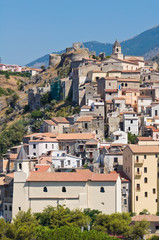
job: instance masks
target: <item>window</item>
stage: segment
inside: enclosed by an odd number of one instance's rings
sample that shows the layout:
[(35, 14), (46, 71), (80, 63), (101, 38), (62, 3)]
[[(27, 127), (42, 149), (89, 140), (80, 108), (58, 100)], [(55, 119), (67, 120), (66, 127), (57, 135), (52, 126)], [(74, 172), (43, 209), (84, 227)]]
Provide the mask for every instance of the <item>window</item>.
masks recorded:
[(111, 86), (111, 83), (109, 83), (109, 86)]
[(159, 226), (155, 226), (156, 230), (158, 230), (159, 228)]
[(146, 176), (144, 179), (144, 183), (148, 183), (148, 180)]
[(45, 144), (45, 148), (47, 149), (47, 144)]
[(136, 196), (136, 201), (138, 201), (138, 196)]
[(155, 110), (155, 116), (158, 116), (157, 110)]
[(144, 173), (147, 173), (147, 167), (144, 167)]
[(98, 109), (98, 106), (96, 106), (96, 109)]
[(156, 154), (155, 157), (158, 158), (158, 154)]
[(136, 186), (136, 190), (139, 191), (140, 189), (140, 184), (137, 184)]
[(22, 170), (22, 165), (23, 164), (19, 163), (19, 169)]
[(144, 155), (144, 159), (148, 158), (146, 157), (148, 156)]
[(34, 156), (36, 156), (36, 153), (33, 153)]
[(20, 210), (18, 211), (21, 211), (21, 207), (17, 208)]
[(153, 194), (157, 193), (156, 192), (156, 189), (154, 187), (153, 189)]
[(148, 192), (145, 192), (145, 197), (148, 197)]
[(118, 162), (118, 158), (116, 156), (114, 159), (115, 164), (116, 163)]
[(101, 187), (100, 190), (101, 193), (104, 193), (105, 192), (104, 187)]
[(132, 123), (130, 124), (133, 124), (133, 120), (129, 121)]
[(80, 160), (77, 160), (77, 167), (80, 167)]
[(125, 87), (127, 87), (127, 83), (125, 83)]
[(159, 177), (159, 171), (158, 173), (158, 179)]
[(70, 160), (68, 160), (68, 165), (70, 165)]
[(96, 130), (96, 134), (98, 134), (98, 130)]
[(7, 205), (5, 205), (5, 210), (7, 210)]
[(139, 160), (139, 156), (136, 156), (136, 162), (140, 161)]
[(124, 199), (124, 205), (127, 205), (127, 199)]
[(149, 81), (151, 78), (151, 76), (149, 74), (148, 77)]
[(88, 129), (88, 125), (89, 124), (85, 123), (85, 129)]
[(44, 187), (43, 190), (43, 192), (48, 192), (47, 187)]
[(33, 149), (36, 149), (36, 144), (33, 144)]
[(66, 187), (62, 187), (62, 192), (66, 192)]
[(124, 85), (122, 82), (121, 86), (123, 87)]
[(64, 165), (64, 161), (61, 161), (61, 166), (63, 169)]
[(52, 149), (54, 149), (54, 144), (52, 144)]
[(9, 211), (12, 211), (12, 205), (9, 206)]
[(130, 129), (132, 128), (128, 127), (128, 131), (130, 131)]

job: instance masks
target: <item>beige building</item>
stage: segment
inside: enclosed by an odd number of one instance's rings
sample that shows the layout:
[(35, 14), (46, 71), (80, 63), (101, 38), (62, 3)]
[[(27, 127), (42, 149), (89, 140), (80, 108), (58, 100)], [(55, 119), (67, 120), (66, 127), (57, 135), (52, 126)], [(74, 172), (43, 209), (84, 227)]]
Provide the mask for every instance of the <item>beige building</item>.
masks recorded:
[(133, 145), (129, 145), (124, 149), (123, 154), (123, 170), (125, 173), (130, 179), (132, 183), (131, 202), (131, 211), (137, 213), (137, 214), (144, 209), (147, 209), (151, 214), (155, 214), (158, 210), (158, 193), (159, 175), (158, 168), (159, 164), (158, 162), (159, 150), (159, 146), (151, 146)]
[(63, 205), (71, 209), (84, 209), (86, 208), (97, 209), (105, 213), (109, 214), (117, 212), (121, 212), (121, 182), (120, 178), (118, 174), (96, 174), (87, 169), (79, 170), (74, 171), (76, 172), (41, 172), (35, 171), (29, 172), (28, 165), (28, 159), (22, 159), (17, 162), (17, 170), (14, 175), (14, 182), (13, 205), (13, 218), (17, 214), (19, 210), (27, 211), (30, 207), (33, 213), (40, 212), (49, 205), (56, 207), (58, 204)]

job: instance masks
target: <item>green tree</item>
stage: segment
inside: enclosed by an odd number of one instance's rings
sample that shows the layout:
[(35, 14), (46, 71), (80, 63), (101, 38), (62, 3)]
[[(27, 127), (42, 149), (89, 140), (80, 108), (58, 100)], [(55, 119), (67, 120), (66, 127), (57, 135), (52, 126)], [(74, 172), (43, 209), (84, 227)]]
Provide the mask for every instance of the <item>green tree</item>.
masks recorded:
[(142, 239), (143, 239), (143, 237), (148, 231), (148, 230), (150, 223), (146, 221), (142, 220), (144, 221), (136, 222), (135, 223), (132, 227), (132, 229), (131, 238), (135, 240)]
[(39, 110), (34, 110), (31, 114), (31, 118), (35, 120), (42, 119), (43, 117), (43, 112)]
[(96, 219), (97, 215), (101, 213), (99, 210), (94, 210), (96, 209), (92, 210), (89, 208), (86, 209), (84, 209), (84, 213), (85, 215), (90, 217), (91, 219), (91, 224), (90, 222), (91, 226), (92, 226)]
[(18, 240), (28, 240), (35, 239), (36, 235), (36, 228), (38, 225), (38, 223), (35, 216), (32, 214), (30, 208), (27, 212), (21, 211), (19, 211), (15, 218), (14, 217), (13, 222), (15, 230), (15, 239)]
[(147, 209), (143, 209), (139, 214), (140, 215), (150, 215), (149, 211)]
[(50, 92), (48, 92), (46, 93), (41, 96), (41, 100), (40, 100), (42, 104), (42, 105), (46, 105), (46, 104), (50, 103)]
[(137, 142), (137, 136), (133, 134), (130, 132), (128, 132), (128, 143), (131, 144), (136, 144)]

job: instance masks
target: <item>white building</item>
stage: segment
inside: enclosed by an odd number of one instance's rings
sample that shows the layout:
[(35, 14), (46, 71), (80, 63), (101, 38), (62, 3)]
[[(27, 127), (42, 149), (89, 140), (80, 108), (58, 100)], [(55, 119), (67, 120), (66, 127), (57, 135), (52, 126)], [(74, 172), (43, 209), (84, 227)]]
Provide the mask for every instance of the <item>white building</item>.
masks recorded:
[[(16, 168), (17, 170), (14, 174), (14, 182), (13, 205), (13, 218), (17, 214), (19, 210), (27, 211), (30, 207), (33, 213), (38, 212), (42, 212), (43, 209), (49, 205), (54, 207), (58, 205), (58, 204), (63, 205), (71, 209), (86, 209), (84, 208), (97, 209), (104, 213), (109, 214), (117, 212), (121, 212), (121, 180), (118, 174), (96, 174), (87, 169), (78, 169), (74, 172), (41, 172), (35, 171), (29, 172), (29, 168), (27, 168), (29, 160), (27, 159), (20, 159), (18, 165)], [(21, 168), (19, 168), (19, 164), (21, 164)]]
[(124, 132), (129, 132), (133, 134), (138, 135), (138, 117), (136, 113), (134, 112), (124, 112), (123, 115), (123, 120)]
[(113, 141), (113, 143), (127, 144), (128, 140), (127, 133), (123, 131), (119, 130), (114, 132), (113, 132), (111, 137)]
[(54, 138), (45, 137), (41, 137), (41, 138), (34, 140), (30, 140), (29, 143), (29, 156), (34, 156), (38, 157), (42, 155), (43, 154), (47, 153), (49, 151), (54, 150), (58, 150), (58, 141)]
[(145, 115), (146, 111), (146, 107), (150, 105), (151, 105), (152, 101), (152, 97), (148, 96), (138, 96), (137, 105), (137, 112), (140, 113), (144, 113)]
[(52, 154), (52, 163), (54, 168), (81, 168), (82, 166), (82, 158), (67, 154), (66, 155), (66, 151), (53, 151)]

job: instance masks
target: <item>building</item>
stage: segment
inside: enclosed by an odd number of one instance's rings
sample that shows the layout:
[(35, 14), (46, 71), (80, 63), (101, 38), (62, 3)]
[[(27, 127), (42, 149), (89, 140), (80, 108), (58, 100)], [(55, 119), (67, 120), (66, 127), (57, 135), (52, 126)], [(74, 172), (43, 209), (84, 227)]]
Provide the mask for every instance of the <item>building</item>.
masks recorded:
[(82, 159), (79, 157), (74, 156), (66, 153), (65, 151), (60, 151), (60, 150), (58, 151), (52, 151), (52, 164), (53, 168), (58, 169), (66, 169), (77, 168), (81, 168), (82, 166)]
[(128, 112), (124, 112), (123, 115), (123, 120), (124, 132), (129, 132), (135, 135), (138, 135), (138, 118), (136, 113), (132, 111), (129, 112), (128, 110)]
[(38, 157), (37, 158), (43, 154), (47, 153), (47, 151), (54, 150), (58, 150), (58, 141), (54, 138), (45, 137), (41, 137), (35, 140), (30, 140), (29, 143), (29, 154), (30, 158), (32, 156)]
[(117, 212), (121, 212), (121, 180), (118, 174), (96, 174), (87, 169), (85, 170), (77, 170), (74, 172), (41, 172), (35, 171), (29, 172), (27, 168), (26, 160), (21, 159), (22, 170), (17, 167), (14, 178), (13, 210), (13, 218), (17, 214), (19, 210), (27, 211), (30, 207), (33, 213), (38, 212), (42, 212), (43, 209), (49, 205), (55, 207), (59, 204), (64, 205), (72, 210), (77, 208), (82, 209), (88, 208), (93, 209), (97, 209), (104, 213), (109, 214)]
[(119, 129), (119, 130), (112, 133), (111, 138), (111, 139), (113, 142), (114, 143), (127, 144), (128, 140), (127, 137), (128, 139), (128, 137), (126, 132), (122, 131)]
[(131, 192), (131, 211), (136, 213), (139, 214), (143, 209), (147, 209), (151, 214), (155, 214), (159, 211), (158, 202), (158, 197), (159, 171), (158, 167), (159, 165), (158, 161), (159, 151), (159, 146), (135, 145), (127, 145), (123, 152), (123, 169), (124, 173), (128, 176), (131, 181), (132, 185)]

